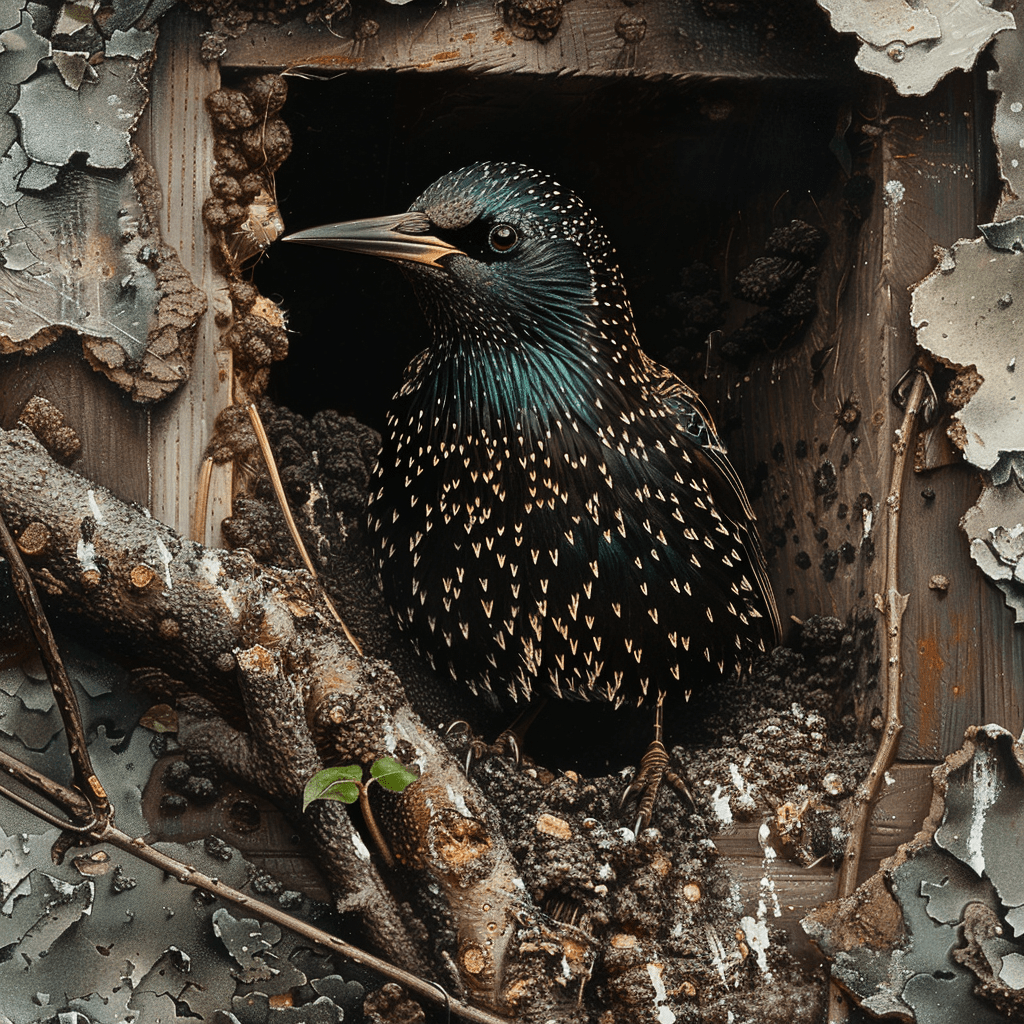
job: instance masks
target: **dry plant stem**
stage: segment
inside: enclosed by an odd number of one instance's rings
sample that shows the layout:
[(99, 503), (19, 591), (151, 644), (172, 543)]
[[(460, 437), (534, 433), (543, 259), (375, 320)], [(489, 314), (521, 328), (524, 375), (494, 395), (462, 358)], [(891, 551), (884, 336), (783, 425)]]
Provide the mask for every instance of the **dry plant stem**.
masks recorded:
[(192, 540), (202, 543), (204, 539), (205, 529), (204, 528), (214, 461), (211, 457), (207, 457), (201, 465), (194, 506), (191, 530)]
[(393, 869), (395, 865), (395, 859), (385, 838), (378, 825), (368, 798), (368, 789), (369, 783), (361, 783), (357, 784), (359, 794), (359, 805), (365, 822), (381, 856), (387, 867)]
[(74, 780), (90, 806), (88, 814), (103, 817), (111, 813), (108, 798), (93, 769), (89, 755), (83, 726), (74, 690), (65, 668), (34, 584), (4, 518), (0, 514), (0, 549), (10, 565), (13, 587), (23, 607), (51, 685), (62, 721), (73, 768)]
[(903, 422), (896, 434), (890, 489), (886, 501), (887, 532), (886, 593), (875, 597), (876, 606), (885, 618), (886, 682), (885, 723), (880, 744), (870, 771), (855, 793), (850, 835), (838, 879), (838, 898), (850, 895), (855, 889), (865, 835), (878, 793), (886, 772), (895, 760), (903, 724), (900, 715), (901, 679), (901, 621), (909, 598), (898, 590), (898, 540), (901, 494), (908, 451), (928, 381), (924, 370), (919, 370), (908, 397)]
[[(290, 533), (304, 565), (314, 579), (318, 579), (317, 573), (303, 542), (291, 513), (269, 441), (256, 405), (250, 402), (247, 409), (273, 488)], [(363, 657), (363, 651), (358, 641), (351, 633), (327, 594), (323, 591), (323, 598), (331, 613), (341, 627), (346, 637), (359, 655)]]
[[(102, 822), (82, 833), (92, 841), (108, 844), (159, 868), (180, 882), (202, 890), (288, 929), (356, 963), (373, 969), (421, 998), (447, 1007), (455, 1017), (479, 1024), (508, 1024), (508, 1019), (462, 1003), (451, 997), (440, 987), (424, 980), (328, 933), (204, 874), (149, 845), (142, 838), (133, 838), (107, 822)], [(44, 780), (45, 785), (37, 786), (58, 803), (65, 802), (70, 812), (82, 797), (43, 776), (0, 751), (0, 767), (25, 782)], [(67, 824), (15, 793), (0, 785), (0, 795), (8, 799), (53, 825), (66, 829)]]

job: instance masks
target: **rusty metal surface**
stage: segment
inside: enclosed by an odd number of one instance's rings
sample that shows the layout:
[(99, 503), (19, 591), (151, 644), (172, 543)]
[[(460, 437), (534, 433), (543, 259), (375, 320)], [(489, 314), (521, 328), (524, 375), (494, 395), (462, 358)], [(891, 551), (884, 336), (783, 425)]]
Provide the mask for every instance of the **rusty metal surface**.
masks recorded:
[(855, 33), (863, 43), (855, 61), (861, 69), (889, 80), (901, 95), (925, 95), (951, 70), (972, 68), (978, 56), (997, 34), (1015, 27), (1014, 17), (1010, 12), (991, 9), (991, 0), (928, 0), (926, 4), (902, 0), (818, 0), (819, 5), (829, 13), (835, 31)]

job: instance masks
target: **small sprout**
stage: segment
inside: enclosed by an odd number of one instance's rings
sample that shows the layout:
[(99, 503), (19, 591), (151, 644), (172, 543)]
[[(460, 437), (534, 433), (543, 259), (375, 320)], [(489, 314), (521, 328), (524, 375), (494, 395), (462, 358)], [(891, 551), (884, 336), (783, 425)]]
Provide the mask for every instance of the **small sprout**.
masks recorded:
[(309, 804), (317, 800), (331, 800), (354, 804), (359, 798), (359, 790), (362, 778), (362, 768), (356, 765), (327, 768), (315, 774), (306, 785), (303, 794), (303, 812), (307, 809)]
[(417, 779), (417, 775), (392, 758), (385, 756), (374, 762), (370, 769), (371, 777), (365, 784), (362, 780), (363, 772), (360, 766), (352, 765), (327, 768), (315, 774), (306, 784), (303, 795), (303, 811), (315, 800), (333, 800), (345, 803), (354, 803), (361, 798), (368, 786), (375, 781), (384, 788), (394, 792), (402, 792)]
[(402, 792), (410, 785), (417, 780), (418, 776), (390, 757), (382, 757), (371, 766), (371, 776), (384, 788), (394, 792)]

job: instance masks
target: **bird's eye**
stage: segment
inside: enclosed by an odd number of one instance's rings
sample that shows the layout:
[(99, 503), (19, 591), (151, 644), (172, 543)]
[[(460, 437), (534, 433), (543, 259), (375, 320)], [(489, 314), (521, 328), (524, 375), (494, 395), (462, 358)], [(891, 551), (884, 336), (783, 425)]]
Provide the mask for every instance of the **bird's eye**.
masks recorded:
[(492, 249), (500, 253), (506, 253), (515, 247), (520, 239), (516, 229), (507, 224), (497, 224), (491, 230), (487, 239)]

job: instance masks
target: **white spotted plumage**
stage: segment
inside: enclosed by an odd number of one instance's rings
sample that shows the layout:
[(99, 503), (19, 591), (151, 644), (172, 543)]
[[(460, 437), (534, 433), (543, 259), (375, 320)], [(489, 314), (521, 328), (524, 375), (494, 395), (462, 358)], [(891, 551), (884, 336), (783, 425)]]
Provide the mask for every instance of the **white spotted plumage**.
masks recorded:
[[(391, 411), (367, 515), (386, 597), (401, 624), (439, 671), (497, 699), (528, 700), (539, 691), (565, 698), (636, 704), (695, 682), (765, 649), (778, 623), (746, 496), (697, 395), (640, 350), (614, 250), (583, 202), (544, 174), (511, 164), (481, 164), (444, 176), (410, 208), (426, 215), (436, 235), (459, 247), (442, 265), (405, 267), (434, 330), (434, 342), (411, 364)], [(508, 258), (488, 253), (481, 240), (498, 223), (513, 228), (517, 248)]]

